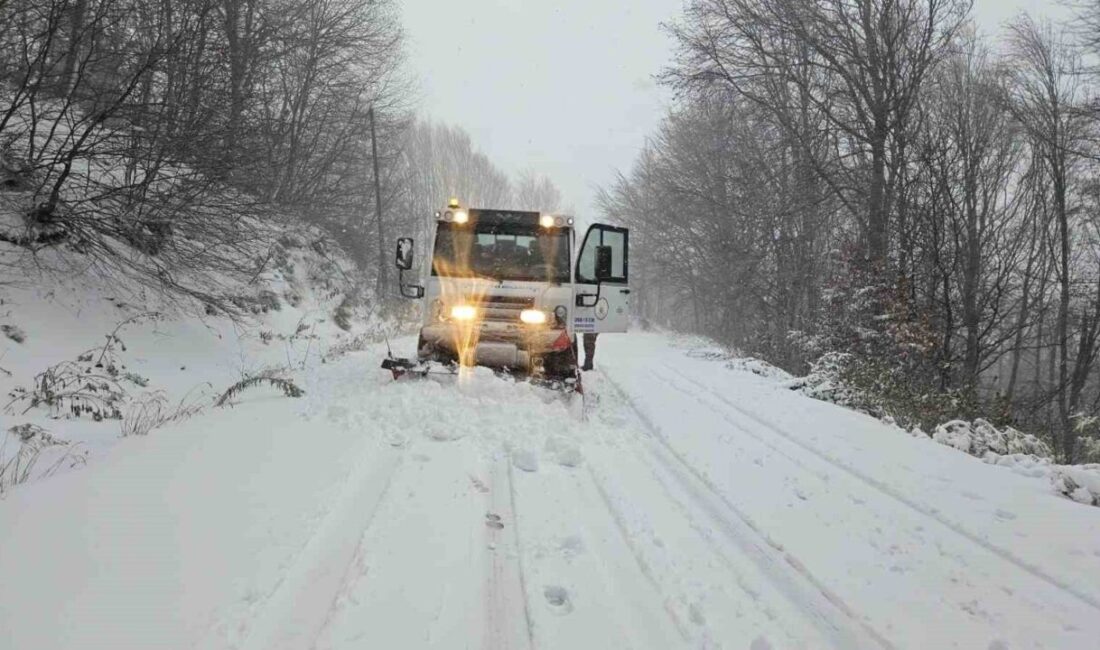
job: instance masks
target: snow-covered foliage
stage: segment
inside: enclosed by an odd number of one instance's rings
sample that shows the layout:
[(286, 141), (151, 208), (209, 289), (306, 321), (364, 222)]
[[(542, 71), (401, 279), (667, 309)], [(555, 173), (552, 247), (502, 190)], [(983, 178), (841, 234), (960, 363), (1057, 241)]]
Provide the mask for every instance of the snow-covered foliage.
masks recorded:
[(970, 422), (963, 420), (953, 420), (937, 426), (931, 436), (938, 443), (953, 447), (976, 457), (983, 457), (990, 452), (1001, 455), (1012, 454), (1024, 454), (1049, 458), (1053, 455), (1050, 447), (1035, 436), (1018, 431), (1011, 427), (998, 429), (985, 419), (978, 418)]
[[(228, 281), (219, 288), (236, 311), (232, 315), (201, 299), (180, 299), (148, 289), (126, 287), (95, 273), (70, 275), (0, 267), (0, 319), (6, 335), (0, 338), (0, 421), (13, 432), (0, 434), (0, 466), (6, 467), (4, 489), (84, 463), (85, 458), (92, 462), (122, 437), (144, 435), (164, 425), (202, 414), (228, 389), (244, 378), (279, 373), (280, 381), (292, 381), (293, 372), (362, 347), (383, 331), (371, 293), (363, 291), (361, 276), (339, 248), (317, 228), (283, 228), (252, 282)], [(12, 252), (17, 247), (0, 242), (0, 254)], [(268, 391), (273, 395), (290, 392), (285, 385)], [(48, 261), (53, 253), (49, 250), (38, 253)]]
[(930, 436), (918, 427), (914, 427), (909, 433), (914, 437), (928, 439), (978, 458), (988, 464), (1009, 468), (1015, 473), (1048, 481), (1055, 492), (1080, 503), (1091, 505), (1100, 505), (1100, 464), (1066, 465), (1055, 464), (1050, 446), (1033, 435), (1021, 432), (1011, 427), (999, 429), (986, 420), (978, 418), (972, 421), (953, 420), (937, 426)]
[(853, 355), (846, 352), (829, 352), (822, 355), (811, 364), (810, 372), (803, 377), (792, 378), (782, 384), (786, 388), (816, 399), (833, 403), (880, 418), (889, 417), (879, 401), (865, 391), (852, 386), (845, 378), (853, 362)]
[(87, 451), (81, 443), (58, 438), (42, 427), (32, 423), (24, 423), (10, 427), (7, 431), (0, 431), (0, 496), (15, 487), (32, 480), (47, 477), (62, 469), (82, 466), (87, 460)]
[(674, 346), (685, 350), (685, 354), (689, 357), (723, 362), (726, 367), (732, 370), (745, 371), (775, 381), (785, 381), (793, 379), (790, 373), (762, 359), (745, 353), (739, 350), (731, 350), (708, 338), (700, 335), (688, 335), (669, 332), (657, 328), (657, 330), (670, 337)]
[(1100, 506), (1100, 464), (1090, 464), (1086, 465), (1066, 466), (1054, 466), (1051, 470), (1051, 481), (1058, 492), (1078, 502), (1095, 506)]

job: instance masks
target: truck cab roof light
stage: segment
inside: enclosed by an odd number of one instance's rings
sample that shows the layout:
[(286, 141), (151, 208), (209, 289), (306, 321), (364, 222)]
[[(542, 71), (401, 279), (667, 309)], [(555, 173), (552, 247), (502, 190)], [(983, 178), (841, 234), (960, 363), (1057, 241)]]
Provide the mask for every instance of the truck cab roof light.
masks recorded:
[(460, 206), (459, 200), (456, 198), (451, 198), (448, 203), (448, 207), (451, 208), (459, 208)]

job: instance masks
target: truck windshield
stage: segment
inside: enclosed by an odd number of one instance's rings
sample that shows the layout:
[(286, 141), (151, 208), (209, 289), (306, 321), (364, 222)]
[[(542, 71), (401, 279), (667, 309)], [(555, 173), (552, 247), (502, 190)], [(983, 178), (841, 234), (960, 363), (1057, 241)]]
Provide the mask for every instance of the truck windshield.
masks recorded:
[(567, 283), (570, 279), (569, 231), (565, 229), (550, 230), (513, 224), (469, 227), (443, 222), (438, 225), (431, 273), (436, 276), (467, 277), (479, 277), (489, 279)]

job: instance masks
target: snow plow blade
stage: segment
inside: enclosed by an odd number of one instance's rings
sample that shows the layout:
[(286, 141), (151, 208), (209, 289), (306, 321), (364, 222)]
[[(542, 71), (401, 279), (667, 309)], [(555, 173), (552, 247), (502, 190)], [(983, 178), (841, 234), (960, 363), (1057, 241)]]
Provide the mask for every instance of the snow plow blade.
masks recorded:
[(395, 380), (410, 376), (419, 377), (436, 374), (441, 375), (457, 375), (457, 368), (452, 364), (443, 364), (436, 362), (426, 362), (403, 358), (388, 357), (382, 361), (381, 367), (391, 372)]
[[(432, 375), (458, 376), (458, 366), (453, 363), (443, 363), (436, 361), (421, 361), (404, 358), (388, 357), (382, 360), (381, 367), (390, 371), (395, 381), (411, 377), (422, 378)], [(580, 373), (575, 376), (561, 377), (532, 376), (525, 372), (499, 368), (490, 368), (499, 377), (526, 382), (544, 388), (565, 393), (578, 393), (583, 394), (583, 390)]]

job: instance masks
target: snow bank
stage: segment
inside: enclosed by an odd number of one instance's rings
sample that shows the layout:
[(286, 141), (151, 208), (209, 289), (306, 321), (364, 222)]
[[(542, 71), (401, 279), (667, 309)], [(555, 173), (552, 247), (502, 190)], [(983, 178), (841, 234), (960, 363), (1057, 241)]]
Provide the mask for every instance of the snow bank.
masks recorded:
[(739, 372), (747, 372), (775, 382), (782, 387), (818, 400), (828, 402), (872, 416), (895, 429), (918, 438), (928, 439), (980, 459), (989, 464), (1010, 468), (1018, 474), (1047, 481), (1055, 493), (1083, 504), (1100, 505), (1100, 464), (1067, 466), (1052, 463), (1053, 452), (1048, 445), (1035, 436), (1007, 427), (999, 429), (986, 420), (979, 418), (972, 421), (957, 419), (941, 424), (929, 435), (918, 427), (908, 431), (897, 426), (894, 420), (870, 396), (845, 384), (841, 377), (852, 356), (848, 353), (832, 352), (824, 354), (814, 363), (806, 377), (795, 377), (764, 361), (725, 349), (702, 337), (681, 335), (673, 337), (673, 347), (684, 350), (687, 357), (705, 360), (723, 361), (726, 368)]
[(909, 433), (915, 437), (929, 439), (980, 459), (985, 463), (1007, 468), (1020, 475), (1048, 481), (1054, 492), (1080, 503), (1088, 505), (1100, 506), (1100, 464), (1072, 465), (1057, 465), (1051, 460), (1053, 453), (1049, 446), (1033, 435), (1021, 432), (1011, 427), (999, 429), (986, 420), (978, 418), (970, 422), (963, 420), (953, 420), (937, 426), (930, 436), (917, 427)]
[[(135, 290), (88, 273), (65, 275), (0, 265), (0, 459), (0, 491), (94, 461), (124, 435), (144, 434), (168, 421), (193, 416), (209, 408), (222, 391), (243, 378), (276, 371), (288, 377), (337, 354), (362, 347), (365, 341), (378, 338), (385, 324), (368, 310), (370, 297), (350, 307), (348, 296), (354, 292), (354, 268), (318, 231), (303, 228), (284, 232), (267, 269), (249, 285), (232, 285), (232, 301), (247, 315), (237, 320), (145, 290)], [(0, 242), (0, 253), (18, 254), (18, 249)]]
[(736, 371), (748, 372), (761, 377), (778, 382), (789, 381), (794, 378), (786, 371), (762, 359), (754, 357), (738, 350), (731, 350), (703, 336), (679, 334), (668, 332), (661, 333), (671, 339), (672, 347), (684, 350), (686, 355), (691, 358), (723, 362), (726, 368)]

